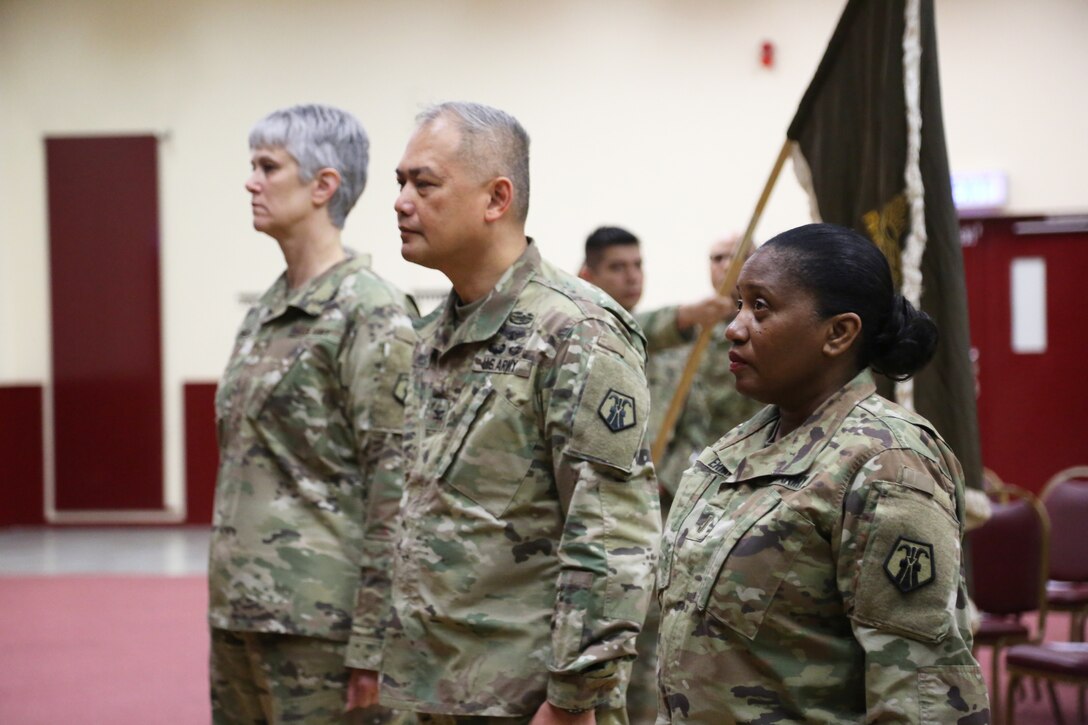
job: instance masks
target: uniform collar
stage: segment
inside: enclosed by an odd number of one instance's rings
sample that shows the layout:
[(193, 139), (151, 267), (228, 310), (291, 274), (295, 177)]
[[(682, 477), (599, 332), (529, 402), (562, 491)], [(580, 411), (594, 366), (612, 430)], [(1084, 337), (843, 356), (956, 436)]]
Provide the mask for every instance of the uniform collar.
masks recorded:
[(281, 316), (290, 308), (294, 308), (312, 317), (318, 317), (335, 297), (344, 277), (351, 272), (370, 267), (370, 254), (356, 254), (353, 250), (345, 248), (345, 258), (306, 283), (296, 290), (287, 290), (286, 271), (280, 276), (264, 298), (265, 310), (261, 317), (261, 324), (265, 324)]
[(729, 474), (736, 473), (735, 480), (740, 481), (762, 476), (796, 476), (808, 471), (832, 437), (828, 433), (839, 429), (850, 412), (861, 402), (876, 392), (876, 386), (869, 370), (865, 369), (817, 408), (802, 425), (774, 443), (766, 444), (767, 438), (779, 418), (778, 407), (768, 406), (735, 433), (713, 447), (719, 461)]
[(477, 308), (462, 321), (458, 322), (455, 310), (458, 299), (452, 290), (446, 300), (440, 316), (437, 321), (434, 348), (442, 355), (458, 345), (481, 342), (492, 338), (501, 328), (513, 311), (524, 288), (540, 271), (542, 262), (539, 252), (530, 237), (525, 251), (504, 273), (496, 285)]

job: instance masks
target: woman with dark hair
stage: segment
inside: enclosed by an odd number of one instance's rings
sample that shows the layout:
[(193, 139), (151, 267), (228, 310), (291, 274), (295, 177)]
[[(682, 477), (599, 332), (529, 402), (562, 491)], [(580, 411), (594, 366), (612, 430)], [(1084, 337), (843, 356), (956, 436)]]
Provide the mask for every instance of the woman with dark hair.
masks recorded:
[(706, 449), (684, 476), (665, 529), (658, 585), (662, 608), (659, 674), (661, 697), (659, 722), (820, 722), (986, 723), (989, 719), (986, 687), (972, 653), (961, 545), (964, 516), (964, 484), (960, 464), (929, 422), (877, 395), (871, 370), (902, 380), (924, 367), (935, 351), (938, 331), (930, 318), (895, 293), (889, 266), (877, 247), (850, 229), (817, 223), (788, 231), (767, 242), (744, 265), (736, 288), (740, 312), (727, 329), (737, 389), (768, 407)]

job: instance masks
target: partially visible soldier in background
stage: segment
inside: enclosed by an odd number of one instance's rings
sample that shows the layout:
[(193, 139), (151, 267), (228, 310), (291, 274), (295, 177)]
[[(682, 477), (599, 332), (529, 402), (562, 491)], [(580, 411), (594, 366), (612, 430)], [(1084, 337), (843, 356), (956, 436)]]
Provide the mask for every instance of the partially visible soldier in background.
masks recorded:
[[(310, 105), (276, 111), (256, 124), (250, 135), (253, 171), (247, 182), (255, 228), (277, 240), (288, 267), (247, 314), (215, 398), (220, 458), (208, 572), (211, 637), (210, 679), (213, 723), (343, 723), (350, 667), (375, 667), (380, 642), (375, 639), (348, 640), (353, 627), (387, 610), (393, 527), (402, 488), (403, 393), (414, 339), (412, 301), (369, 269), (369, 259), (343, 248), (340, 230), (366, 183), (368, 139), (356, 118), (336, 108)], [(355, 713), (355, 722), (388, 722), (394, 714), (375, 708)]]
[[(730, 372), (728, 355), (730, 344), (725, 337), (725, 329), (737, 310), (730, 296), (731, 312), (713, 327), (709, 344), (703, 355), (696, 375), (661, 461), (655, 461), (655, 468), (662, 491), (664, 512), (674, 495), (682, 474), (694, 461), (707, 445), (756, 413), (763, 405), (736, 392), (734, 375)], [(651, 440), (656, 440), (665, 414), (691, 352), (691, 344), (660, 351), (648, 358), (646, 372), (652, 400)], [(710, 276), (714, 290), (719, 290), (741, 240), (739, 235), (731, 234), (713, 243), (710, 249)]]
[[(692, 349), (690, 344), (702, 325), (713, 325), (713, 335), (662, 460), (655, 463), (664, 513), (684, 470), (706, 445), (762, 407), (737, 393), (729, 370), (728, 345), (723, 332), (737, 310), (732, 297), (715, 295), (690, 305), (669, 306), (643, 313), (634, 313), (647, 337), (649, 352), (645, 370), (651, 398), (649, 441), (654, 442)], [(632, 313), (641, 298), (644, 278), (639, 240), (630, 232), (620, 227), (601, 227), (590, 234), (585, 243), (585, 263), (579, 275), (604, 290)], [(638, 658), (634, 664), (627, 700), (628, 714), (633, 725), (652, 725), (656, 718), (658, 698), (656, 684), (657, 638), (660, 613), (655, 599), (651, 605), (645, 626), (637, 641)], [(711, 279), (715, 293), (719, 288), (740, 240), (735, 234), (714, 243), (710, 253)]]
[(661, 522), (645, 431), (649, 403), (643, 372), (644, 342), (635, 322), (610, 298), (542, 260), (537, 244), (524, 235), (529, 198), (528, 135), (511, 115), (484, 105), (456, 102), (424, 110), (396, 172), (401, 191), (395, 204), (405, 259), (444, 272), (454, 287), (445, 303), (421, 322), (407, 404), (405, 497), (393, 588), (394, 610), (382, 653), (381, 703), (415, 712), (422, 723), (564, 723), (625, 722), (624, 694), (635, 642), (650, 600)]
[(644, 271), (639, 239), (629, 231), (620, 227), (604, 226), (597, 229), (588, 236), (585, 243), (585, 261), (579, 273), (580, 277), (603, 290), (637, 319), (647, 339), (647, 352), (651, 355), (658, 351), (690, 342), (695, 338), (699, 327), (715, 324), (728, 318), (734, 311), (735, 306), (731, 298), (713, 295), (695, 303), (668, 306), (647, 312), (633, 312), (643, 294)]

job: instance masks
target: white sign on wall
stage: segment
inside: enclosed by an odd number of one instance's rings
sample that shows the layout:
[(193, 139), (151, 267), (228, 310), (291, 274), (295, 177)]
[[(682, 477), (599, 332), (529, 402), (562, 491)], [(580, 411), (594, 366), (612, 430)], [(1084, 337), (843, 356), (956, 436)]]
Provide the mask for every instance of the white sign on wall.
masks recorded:
[(1020, 354), (1037, 354), (1047, 352), (1046, 263), (1043, 257), (1021, 257), (1012, 260), (1010, 275), (1010, 294), (1012, 326), (1012, 352)]
[(1006, 172), (996, 171), (984, 171), (980, 172), (952, 172), (951, 178), (954, 203), (957, 210), (961, 212), (999, 210), (1005, 207), (1008, 201), (1008, 182)]

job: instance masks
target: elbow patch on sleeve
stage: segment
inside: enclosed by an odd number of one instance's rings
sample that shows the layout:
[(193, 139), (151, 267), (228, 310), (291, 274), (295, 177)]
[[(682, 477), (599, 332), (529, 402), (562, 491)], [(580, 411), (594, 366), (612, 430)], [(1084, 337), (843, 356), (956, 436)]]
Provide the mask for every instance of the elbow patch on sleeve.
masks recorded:
[(635, 368), (604, 345), (599, 345), (594, 351), (587, 370), (580, 398), (573, 422), (572, 438), (568, 450), (571, 455), (612, 468), (625, 474), (630, 474), (643, 441), (646, 426), (649, 416), (649, 396), (642, 371)]

